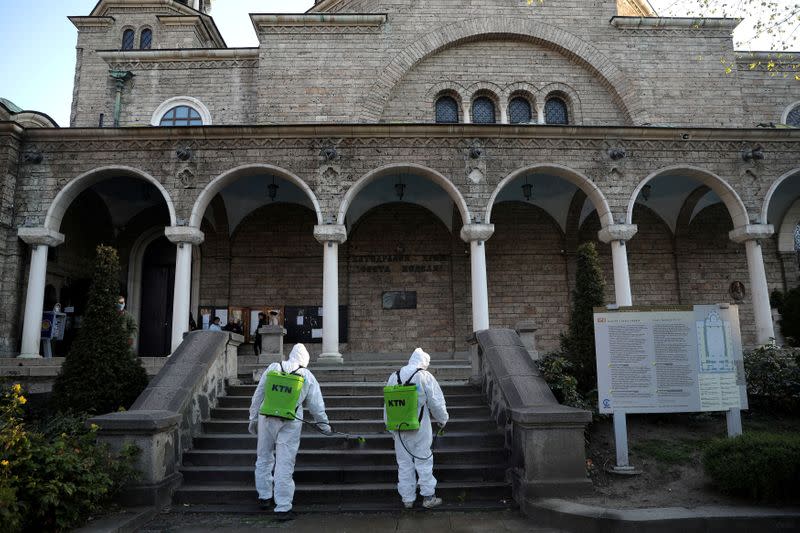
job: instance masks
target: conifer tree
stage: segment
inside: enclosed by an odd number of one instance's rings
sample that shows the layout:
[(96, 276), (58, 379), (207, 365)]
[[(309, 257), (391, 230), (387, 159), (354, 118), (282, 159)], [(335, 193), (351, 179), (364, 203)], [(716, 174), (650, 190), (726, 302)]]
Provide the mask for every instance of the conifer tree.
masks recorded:
[(120, 268), (117, 251), (111, 247), (101, 245), (97, 247), (92, 283), (89, 293), (86, 311), (78, 334), (66, 358), (54, 385), (53, 396), (58, 410), (71, 410), (101, 414), (129, 407), (147, 385), (147, 376), (139, 358), (133, 354), (130, 343), (133, 325), (129, 317), (117, 309)]
[(585, 393), (596, 388), (596, 358), (593, 319), (593, 308), (604, 305), (604, 291), (605, 285), (594, 242), (580, 244), (577, 251), (576, 279), (572, 297), (571, 315), (567, 334), (561, 336), (561, 346), (562, 354), (574, 363), (574, 371), (580, 390)]

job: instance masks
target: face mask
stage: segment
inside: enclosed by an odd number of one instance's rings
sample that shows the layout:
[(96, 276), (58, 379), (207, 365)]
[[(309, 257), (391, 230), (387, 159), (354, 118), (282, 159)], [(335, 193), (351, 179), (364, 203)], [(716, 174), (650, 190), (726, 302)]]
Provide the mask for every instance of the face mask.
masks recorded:
[(125, 306), (125, 304), (123, 303), (117, 303), (116, 306), (119, 311), (123, 311)]

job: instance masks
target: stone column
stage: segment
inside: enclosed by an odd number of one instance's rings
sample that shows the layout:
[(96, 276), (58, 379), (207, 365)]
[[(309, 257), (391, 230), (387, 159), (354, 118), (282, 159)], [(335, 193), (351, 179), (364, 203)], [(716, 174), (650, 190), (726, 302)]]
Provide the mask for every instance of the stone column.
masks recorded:
[(761, 345), (769, 343), (775, 336), (771, 313), (768, 288), (761, 246), (761, 240), (769, 238), (774, 232), (773, 226), (766, 224), (751, 224), (736, 228), (729, 233), (729, 238), (735, 242), (745, 244), (746, 254), (750, 279), (752, 300), (756, 329), (756, 342)]
[(183, 335), (188, 329), (190, 309), (192, 260), (193, 245), (200, 245), (204, 240), (204, 235), (199, 229), (186, 226), (165, 227), (165, 235), (169, 240), (177, 245), (174, 288), (171, 349), (173, 353), (183, 340)]
[(343, 364), (343, 359), (339, 349), (339, 303), (338, 264), (338, 246), (347, 240), (347, 231), (344, 225), (316, 225), (314, 229), (314, 236), (324, 247), (323, 284), (323, 339), (322, 352), (317, 362), (326, 363)]
[(462, 240), (470, 243), (471, 271), (472, 317), (473, 331), (489, 330), (488, 288), (485, 249), (484, 243), (494, 234), (494, 224), (469, 224), (462, 227), (461, 234)]
[(626, 247), (626, 241), (632, 238), (638, 230), (638, 226), (631, 224), (618, 224), (605, 227), (598, 232), (598, 237), (602, 242), (611, 244), (614, 276), (616, 305), (621, 306), (632, 306), (632, 298), (629, 272)]
[(46, 279), (48, 249), (64, 243), (64, 235), (48, 228), (41, 227), (33, 228), (23, 227), (18, 229), (18, 236), (31, 247), (31, 258), (25, 307), (21, 348), (19, 358), (39, 358), (42, 317)]

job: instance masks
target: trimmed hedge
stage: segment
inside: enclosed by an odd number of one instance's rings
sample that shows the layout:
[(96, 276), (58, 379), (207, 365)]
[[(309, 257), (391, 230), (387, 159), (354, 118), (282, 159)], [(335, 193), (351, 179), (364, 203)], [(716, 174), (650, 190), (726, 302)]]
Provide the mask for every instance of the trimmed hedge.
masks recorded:
[(703, 453), (703, 464), (706, 472), (722, 492), (764, 502), (787, 501), (793, 502), (800, 501), (800, 433), (787, 433), (783, 434), (755, 432), (732, 438), (727, 438), (713, 441)]

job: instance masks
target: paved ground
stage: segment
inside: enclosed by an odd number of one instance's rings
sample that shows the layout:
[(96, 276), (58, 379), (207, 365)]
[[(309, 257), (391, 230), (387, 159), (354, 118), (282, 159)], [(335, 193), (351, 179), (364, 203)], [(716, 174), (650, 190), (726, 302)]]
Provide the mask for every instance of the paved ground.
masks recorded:
[(163, 512), (137, 531), (141, 533), (162, 532), (200, 532), (223, 531), (228, 533), (270, 530), (290, 530), (294, 533), (361, 533), (379, 533), (393, 531), (477, 532), (506, 532), (557, 533), (557, 530), (540, 527), (517, 511), (465, 512), (446, 511), (438, 512), (415, 511), (411, 512), (398, 511), (394, 512), (356, 514), (299, 513), (294, 521), (283, 523), (275, 522), (270, 513), (257, 514), (247, 513), (223, 513), (213, 512), (201, 513), (181, 510)]

